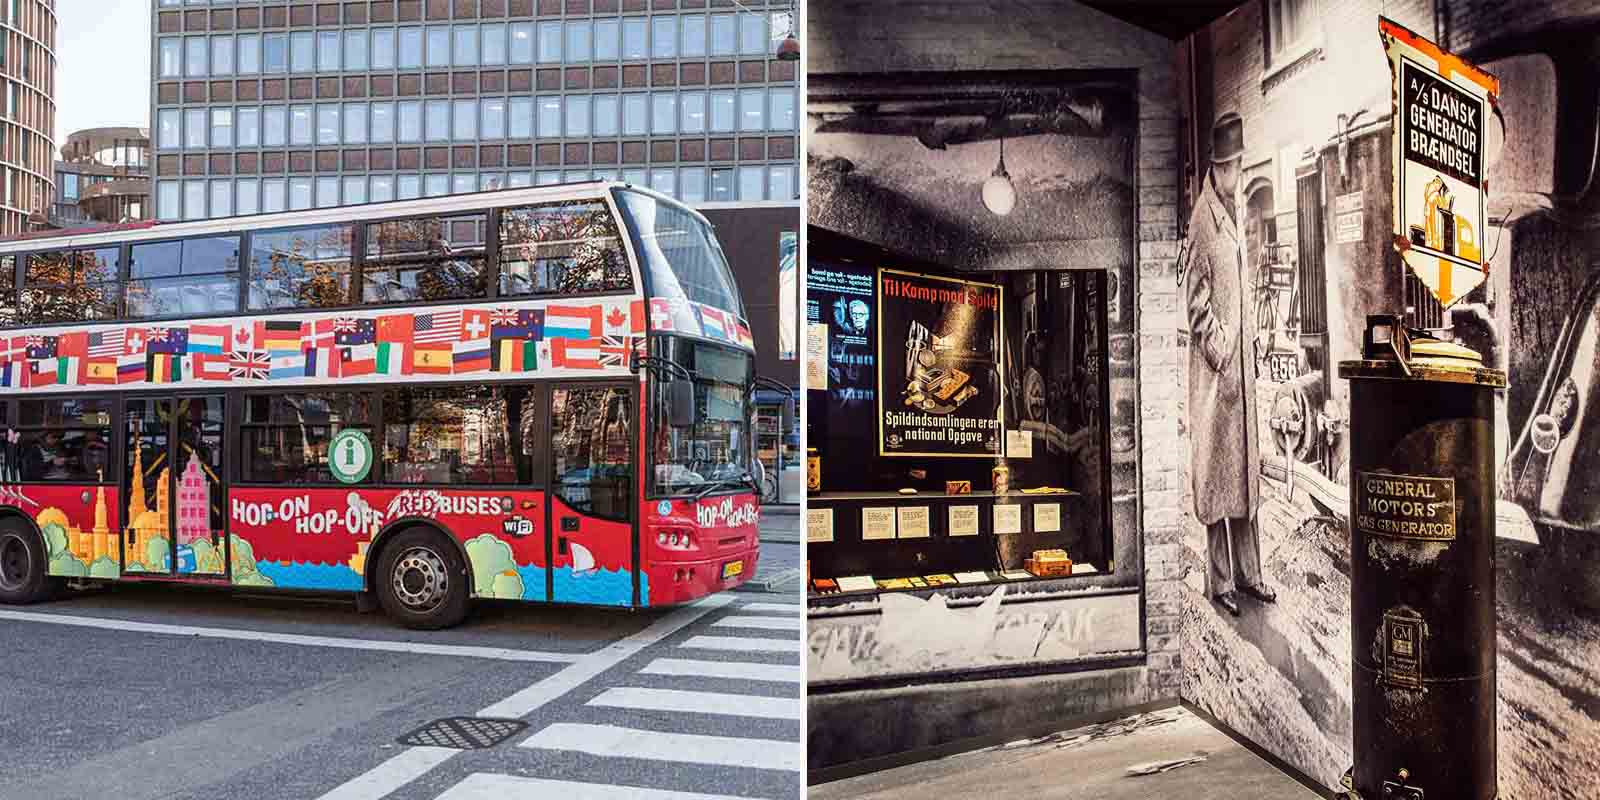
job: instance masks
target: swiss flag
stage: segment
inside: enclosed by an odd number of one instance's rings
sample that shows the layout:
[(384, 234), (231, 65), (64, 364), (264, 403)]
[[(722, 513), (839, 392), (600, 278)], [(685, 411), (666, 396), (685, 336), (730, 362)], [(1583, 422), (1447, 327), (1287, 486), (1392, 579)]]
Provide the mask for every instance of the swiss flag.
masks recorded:
[(491, 330), (489, 311), (484, 310), (464, 310), (462, 316), (460, 341), (474, 341), (488, 338)]

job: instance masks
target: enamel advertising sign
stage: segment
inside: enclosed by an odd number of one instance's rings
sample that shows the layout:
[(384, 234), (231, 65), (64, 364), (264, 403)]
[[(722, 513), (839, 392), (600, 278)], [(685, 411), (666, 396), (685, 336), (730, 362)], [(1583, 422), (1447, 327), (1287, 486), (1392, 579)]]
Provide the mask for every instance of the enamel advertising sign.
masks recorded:
[(1381, 37), (1390, 62), (1394, 108), (1393, 169), (1394, 244), (1404, 261), (1446, 309), (1479, 285), (1486, 277), (1487, 263), (1483, 245), (1488, 187), (1485, 171), (1486, 122), (1498, 100), (1499, 80), (1391, 20), (1380, 17)]

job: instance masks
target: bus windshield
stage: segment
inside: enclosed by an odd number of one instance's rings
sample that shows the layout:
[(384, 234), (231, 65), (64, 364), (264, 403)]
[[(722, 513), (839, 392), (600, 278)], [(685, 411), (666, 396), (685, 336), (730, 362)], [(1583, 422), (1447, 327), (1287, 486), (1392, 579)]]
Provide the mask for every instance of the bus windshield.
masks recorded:
[(655, 353), (685, 368), (694, 379), (695, 421), (691, 426), (671, 426), (668, 378), (664, 372), (652, 384), (652, 412), (655, 417), (651, 495), (656, 496), (696, 495), (702, 491), (746, 487), (753, 483), (751, 428), (752, 410), (750, 389), (753, 371), (753, 358), (749, 353), (724, 346), (677, 337), (656, 337)]
[(744, 317), (742, 304), (723, 252), (710, 226), (689, 209), (634, 190), (620, 190), (616, 193), (622, 209), (636, 235), (635, 241), (648, 289), (653, 297), (684, 299)]

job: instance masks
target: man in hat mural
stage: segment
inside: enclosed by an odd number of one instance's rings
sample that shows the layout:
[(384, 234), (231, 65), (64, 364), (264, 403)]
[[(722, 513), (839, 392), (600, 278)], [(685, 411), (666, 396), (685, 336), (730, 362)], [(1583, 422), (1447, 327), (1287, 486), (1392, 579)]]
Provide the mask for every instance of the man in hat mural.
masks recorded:
[(1214, 601), (1233, 615), (1239, 615), (1238, 591), (1270, 604), (1277, 596), (1263, 581), (1255, 513), (1259, 506), (1260, 454), (1257, 438), (1256, 359), (1251, 351), (1255, 340), (1246, 333), (1254, 329), (1238, 216), (1237, 192), (1243, 153), (1243, 122), (1232, 112), (1218, 119), (1213, 130), (1212, 163), (1189, 223), (1189, 246), (1181, 274), (1190, 328), (1189, 410), (1192, 451), (1191, 467), (1197, 518), (1207, 526), (1209, 565), (1207, 591)]

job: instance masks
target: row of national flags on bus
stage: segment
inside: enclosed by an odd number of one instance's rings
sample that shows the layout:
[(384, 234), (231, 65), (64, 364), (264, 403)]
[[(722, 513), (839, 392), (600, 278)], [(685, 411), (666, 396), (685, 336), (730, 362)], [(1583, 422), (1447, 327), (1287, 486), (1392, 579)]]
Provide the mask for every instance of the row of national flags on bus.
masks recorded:
[(337, 379), (375, 375), (410, 376), (599, 371), (626, 367), (630, 353), (642, 344), (645, 331), (678, 332), (754, 348), (749, 325), (735, 314), (683, 299), (652, 298), (647, 309), (642, 299), (503, 307), (436, 307), (400, 313), (351, 313), (303, 319), (270, 318), (94, 328), (0, 338), (0, 387), (92, 386), (139, 383), (260, 382), (313, 378)]
[(410, 376), (599, 371), (626, 367), (631, 351), (642, 343), (648, 322), (643, 301), (611, 300), (587, 304), (554, 304), (520, 307), (437, 307), (400, 313), (357, 313), (308, 319), (273, 318), (119, 327), (0, 337), (0, 386), (11, 388), (248, 381), (261, 382), (313, 378), (345, 378), (372, 375)]

